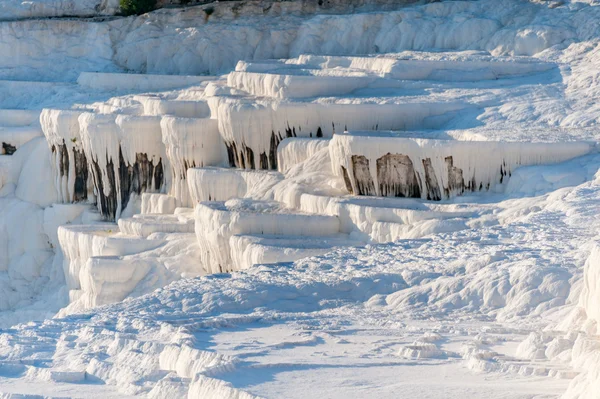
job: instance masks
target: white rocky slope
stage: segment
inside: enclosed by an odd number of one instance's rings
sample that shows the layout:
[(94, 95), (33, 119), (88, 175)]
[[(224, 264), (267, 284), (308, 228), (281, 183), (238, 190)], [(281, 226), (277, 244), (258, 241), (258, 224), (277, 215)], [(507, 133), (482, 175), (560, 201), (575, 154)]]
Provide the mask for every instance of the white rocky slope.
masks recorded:
[[(259, 1), (223, 2), (211, 5), (212, 11), (209, 17), (202, 7), (159, 11), (136, 18), (114, 19), (106, 21), (67, 19), (45, 19), (5, 22), (0, 25), (2, 31), (0, 47), (5, 55), (0, 65), (1, 77), (27, 79), (76, 80), (78, 71), (109, 71), (122, 70), (150, 73), (189, 74), (226, 72), (234, 67), (237, 61), (295, 57), (304, 53), (336, 55), (390, 53), (411, 50), (476, 50), (498, 55), (533, 56), (542, 53), (550, 57), (566, 56), (563, 62), (589, 52), (578, 45), (565, 54), (554, 52), (577, 42), (594, 40), (597, 9), (583, 2), (567, 2), (560, 7), (554, 2), (497, 1), (487, 0), (434, 3), (405, 9), (407, 2), (394, 2), (396, 10), (373, 11), (373, 6), (363, 13), (324, 15), (300, 1), (283, 2), (265, 6)], [(23, 60), (22, 54), (37, 54)], [(53, 68), (46, 68), (46, 61), (53, 63)]]
[(0, 5), (0, 20), (9, 20), (33, 18), (74, 17), (83, 17), (106, 16), (113, 15), (119, 12), (119, 1), (115, 0), (37, 0), (31, 1), (5, 0)]
[[(97, 397), (385, 397), (596, 398), (598, 389), (597, 218), (598, 189), (596, 49), (600, 34), (595, 23), (600, 8), (592, 4), (481, 0), (395, 7), (384, 1), (349, 14), (322, 14), (297, 2), (280, 2), (267, 9), (257, 2), (218, 4), (208, 18), (202, 8), (163, 10), (137, 18), (101, 20), (27, 20), (0, 23), (7, 57), (0, 60), (1, 73), (7, 80), (0, 82), (0, 142), (0, 396)], [(162, 75), (231, 71), (227, 75), (210, 77)], [(126, 69), (155, 75), (99, 73)]]

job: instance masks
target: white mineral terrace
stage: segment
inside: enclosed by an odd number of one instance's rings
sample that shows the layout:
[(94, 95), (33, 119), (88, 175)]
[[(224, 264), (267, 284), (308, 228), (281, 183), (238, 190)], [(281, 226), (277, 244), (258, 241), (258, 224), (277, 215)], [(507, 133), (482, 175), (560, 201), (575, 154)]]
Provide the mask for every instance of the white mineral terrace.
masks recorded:
[[(513, 397), (511, 390), (486, 391), (498, 380), (514, 382), (515, 398), (552, 397), (567, 389), (564, 399), (598, 399), (599, 386), (600, 261), (598, 203), (599, 44), (596, 26), (600, 13), (586, 1), (344, 1), (225, 2), (179, 7), (179, 2), (143, 16), (113, 16), (118, 5), (113, 0), (1, 2), (0, 41), (0, 253), (0, 398), (21, 397), (20, 378), (33, 386), (27, 397), (60, 397), (85, 392), (77, 397), (223, 398), (380, 396), (376, 384), (386, 387), (380, 397), (420, 397), (425, 377), (431, 398)], [(36, 333), (43, 349), (28, 355), (24, 349)], [(335, 388), (317, 392), (325, 379)], [(72, 320), (83, 328), (63, 327)], [(467, 375), (467, 388), (457, 385)], [(352, 356), (352, 367), (341, 361)]]
[(81, 201), (94, 196), (91, 187), (91, 179), (88, 179), (88, 170), (87, 161), (81, 143), (78, 118), (82, 112), (75, 110), (44, 109), (39, 117), (41, 126), (51, 151), (52, 165), (58, 197), (60, 202), (69, 203)]
[[(432, 232), (467, 230), (472, 212), (429, 201), (450, 200), (467, 192), (493, 191), (505, 186), (519, 167), (561, 162), (596, 151), (593, 142), (526, 143), (497, 141), (461, 141), (459, 133), (439, 129), (462, 113), (476, 110), (481, 91), (470, 92), (469, 82), (482, 82), (483, 93), (501, 90), (503, 78), (515, 85), (519, 77), (552, 72), (556, 64), (525, 59), (511, 60), (480, 55), (466, 58), (433, 55), (428, 59), (388, 56), (382, 57), (299, 56), (294, 59), (238, 63), (235, 71), (221, 78), (82, 73), (76, 89), (93, 97), (93, 103), (74, 103), (72, 108), (35, 111), (0, 112), (0, 123), (11, 146), (18, 147), (43, 133), (49, 149), (56, 201), (65, 204), (65, 217), (52, 216), (58, 221), (99, 219), (81, 210), (81, 204), (96, 204), (101, 217), (116, 224), (61, 227), (55, 240), (63, 250), (65, 275), (71, 294), (71, 311), (119, 300), (176, 278), (177, 273), (202, 274), (246, 269), (255, 264), (288, 261), (326, 253), (333, 248), (424, 236)], [(173, 269), (162, 253), (170, 246), (197, 254), (194, 267)], [(422, 92), (422, 87), (466, 83), (463, 93), (453, 100)], [(19, 179), (10, 173), (10, 164), (20, 162), (18, 154), (3, 157), (0, 180), (6, 186)], [(141, 280), (154, 269), (167, 266), (166, 278), (148, 285)], [(18, 191), (24, 197), (34, 195), (24, 185)], [(112, 96), (112, 92), (126, 90), (136, 93)], [(412, 198), (367, 198), (363, 196)]]
[[(195, 214), (196, 220), (196, 234), (201, 251), (203, 255), (201, 260), (203, 265), (211, 265), (209, 272), (220, 272), (232, 270), (240, 270), (245, 263), (239, 264), (234, 263), (232, 259), (232, 251), (240, 249), (241, 242), (233, 237), (239, 235), (252, 235), (301, 236), (310, 237), (336, 235), (339, 231), (339, 221), (336, 216), (331, 216), (297, 213), (281, 208), (279, 204), (268, 202), (260, 202), (237, 200), (231, 200), (224, 202), (202, 203), (196, 206)], [(233, 247), (232, 240), (237, 246)]]
[(188, 168), (207, 166), (219, 166), (225, 163), (225, 148), (218, 129), (216, 120), (204, 118), (181, 118), (168, 116), (163, 118), (161, 122), (162, 138), (172, 169), (172, 184), (169, 193), (176, 198), (182, 206), (191, 206), (191, 201), (186, 180)]
[(470, 141), (416, 139), (399, 136), (393, 132), (363, 132), (336, 133), (329, 146), (333, 172), (345, 180), (349, 191), (358, 195), (366, 195), (421, 198), (431, 200), (447, 199), (461, 194), (465, 191), (477, 191), (493, 189), (496, 184), (500, 184), (519, 166), (556, 163), (589, 153), (593, 148), (590, 144), (577, 142), (549, 143), (519, 143), (486, 141), (482, 142)]
[(239, 198), (250, 197), (264, 193), (281, 181), (283, 177), (280, 173), (267, 171), (244, 170), (231, 168), (219, 168), (211, 167), (209, 168), (191, 168), (187, 170), (187, 182), (191, 199), (193, 204), (209, 201), (226, 201), (233, 198)]
[(132, 91), (157, 90), (161, 91), (195, 85), (215, 78), (203, 76), (179, 76), (143, 74), (145, 75), (106, 73), (87, 73), (85, 72), (80, 74), (77, 83), (81, 86), (99, 90), (127, 90)]

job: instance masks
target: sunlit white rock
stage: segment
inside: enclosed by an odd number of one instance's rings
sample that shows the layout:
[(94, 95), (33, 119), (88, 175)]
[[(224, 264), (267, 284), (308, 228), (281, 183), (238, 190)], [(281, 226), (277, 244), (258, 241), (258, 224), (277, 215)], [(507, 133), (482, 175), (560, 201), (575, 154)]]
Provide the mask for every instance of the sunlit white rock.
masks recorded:
[(180, 118), (167, 116), (162, 118), (160, 125), (162, 130), (162, 138), (171, 167), (172, 173), (172, 182), (169, 194), (178, 199), (180, 206), (191, 206), (191, 201), (186, 180), (188, 168), (211, 166), (221, 166), (225, 161), (225, 148), (219, 134), (217, 121), (213, 119)]
[(592, 145), (584, 142), (541, 143), (493, 142), (434, 140), (404, 137), (392, 132), (369, 132), (365, 131), (336, 134), (329, 145), (333, 171), (336, 175), (344, 178), (348, 191), (358, 195), (366, 195), (408, 197), (436, 200), (451, 198), (467, 191), (489, 190), (509, 179), (513, 170), (521, 166), (556, 163), (587, 154), (592, 150)]

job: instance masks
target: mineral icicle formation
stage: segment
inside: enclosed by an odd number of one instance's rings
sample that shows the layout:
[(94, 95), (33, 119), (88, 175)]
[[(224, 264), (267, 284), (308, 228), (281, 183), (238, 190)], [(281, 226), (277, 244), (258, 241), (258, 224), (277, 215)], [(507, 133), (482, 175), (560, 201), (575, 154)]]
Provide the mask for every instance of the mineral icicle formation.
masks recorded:
[(521, 166), (556, 163), (589, 153), (593, 149), (590, 144), (581, 142), (561, 143), (516, 143), (487, 141), (483, 142), (448, 140), (436, 140), (404, 137), (392, 132), (375, 132), (364, 131), (335, 134), (329, 146), (334, 173), (343, 178), (350, 192), (357, 195), (417, 198), (436, 201), (452, 198), (467, 192), (488, 190), (499, 184), (506, 182), (512, 171)]
[[(515, 396), (555, 397), (567, 388), (564, 399), (597, 399), (599, 390), (600, 256), (598, 241), (600, 206), (600, 156), (597, 150), (600, 89), (600, 7), (591, 0), (532, 1), (514, 0), (437, 1), (419, 0), (246, 0), (172, 6), (140, 16), (115, 16), (118, 0), (0, 0), (0, 371), (0, 398), (34, 396), (240, 398), (294, 396), (353, 396), (372, 388), (381, 397), (409, 396), (424, 389), (432, 396), (505, 398), (509, 382)], [(442, 368), (447, 378), (431, 383)]]

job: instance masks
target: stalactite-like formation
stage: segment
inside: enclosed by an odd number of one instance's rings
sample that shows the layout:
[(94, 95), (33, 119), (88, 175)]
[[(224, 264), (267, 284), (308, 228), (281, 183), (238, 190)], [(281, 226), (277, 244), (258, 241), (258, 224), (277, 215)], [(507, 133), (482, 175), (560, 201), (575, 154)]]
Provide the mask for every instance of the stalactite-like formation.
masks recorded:
[(591, 149), (589, 144), (580, 142), (560, 143), (517, 143), (432, 140), (402, 137), (392, 132), (357, 132), (334, 136), (329, 145), (333, 172), (344, 179), (349, 192), (358, 195), (420, 198), (437, 201), (461, 195), (465, 192), (488, 190), (495, 185), (504, 183), (515, 168), (520, 166), (560, 162), (588, 153)]

